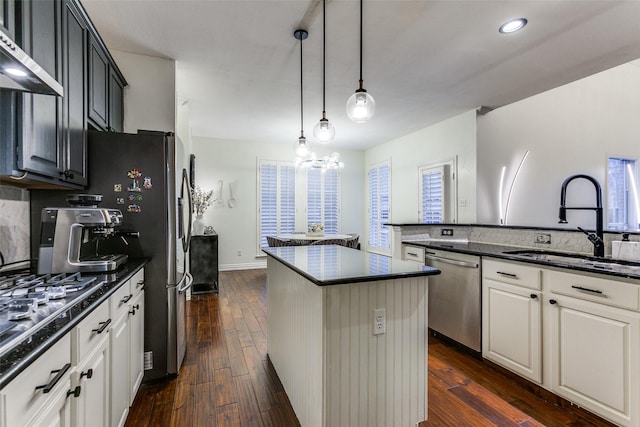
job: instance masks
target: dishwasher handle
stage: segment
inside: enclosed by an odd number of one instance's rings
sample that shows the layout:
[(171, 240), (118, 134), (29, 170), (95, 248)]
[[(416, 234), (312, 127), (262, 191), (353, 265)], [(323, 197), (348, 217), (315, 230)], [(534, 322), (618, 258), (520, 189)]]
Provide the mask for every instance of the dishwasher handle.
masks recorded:
[(425, 257), (426, 260), (431, 260), (448, 264), (469, 268), (479, 268), (479, 264), (477, 263), (470, 262), (451, 259), (433, 255), (426, 254)]

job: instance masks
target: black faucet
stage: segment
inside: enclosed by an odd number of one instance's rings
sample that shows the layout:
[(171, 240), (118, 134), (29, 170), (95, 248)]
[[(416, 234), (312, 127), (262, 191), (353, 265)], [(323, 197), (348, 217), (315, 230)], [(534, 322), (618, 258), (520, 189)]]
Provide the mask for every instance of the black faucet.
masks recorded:
[[(559, 215), (559, 223), (567, 223), (566, 214), (566, 209), (577, 210), (595, 210), (596, 214), (596, 234), (589, 233), (579, 227), (577, 228), (586, 234), (589, 240), (594, 246), (594, 257), (604, 257), (603, 226), (602, 188), (596, 179), (590, 176), (582, 174), (578, 174), (568, 177), (563, 183), (561, 189), (561, 193)], [(596, 192), (596, 207), (566, 207), (566, 193), (568, 185), (572, 180), (582, 178), (588, 180), (594, 185)]]

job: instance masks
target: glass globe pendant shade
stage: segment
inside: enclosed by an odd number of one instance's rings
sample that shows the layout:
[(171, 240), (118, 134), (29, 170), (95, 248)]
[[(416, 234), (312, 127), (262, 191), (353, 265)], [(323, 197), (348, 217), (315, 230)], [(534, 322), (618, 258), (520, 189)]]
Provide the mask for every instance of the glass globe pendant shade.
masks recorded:
[(309, 153), (309, 146), (308, 146), (306, 138), (302, 135), (298, 140), (295, 145), (295, 151), (296, 155), (300, 157), (304, 157), (308, 155)]
[(375, 114), (375, 101), (372, 96), (363, 89), (359, 89), (347, 100), (346, 107), (346, 111), (349, 118), (356, 123), (365, 123)]
[(335, 129), (333, 125), (324, 116), (316, 125), (313, 130), (313, 135), (316, 140), (321, 143), (329, 143), (334, 139), (335, 135)]

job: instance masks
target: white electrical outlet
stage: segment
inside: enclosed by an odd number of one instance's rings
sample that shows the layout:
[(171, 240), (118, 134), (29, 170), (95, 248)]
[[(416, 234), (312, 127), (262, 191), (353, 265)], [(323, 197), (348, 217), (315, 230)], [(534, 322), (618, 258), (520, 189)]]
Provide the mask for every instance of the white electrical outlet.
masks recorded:
[(374, 315), (373, 334), (376, 335), (384, 334), (386, 331), (386, 311), (383, 307), (378, 309), (374, 309)]

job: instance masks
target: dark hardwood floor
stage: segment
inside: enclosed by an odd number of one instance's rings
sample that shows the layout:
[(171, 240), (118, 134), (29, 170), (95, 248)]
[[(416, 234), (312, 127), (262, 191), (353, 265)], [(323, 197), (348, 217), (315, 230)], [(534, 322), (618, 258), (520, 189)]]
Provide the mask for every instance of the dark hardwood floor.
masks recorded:
[[(139, 391), (126, 423), (128, 427), (151, 426), (185, 426), (212, 427), (217, 426), (286, 427), (299, 425), (288, 399), (266, 353), (266, 270), (220, 272), (220, 294), (195, 295), (187, 305), (187, 352), (179, 376), (173, 379), (143, 385)], [(492, 364), (458, 351), (447, 342), (431, 337), (429, 341), (428, 380), (428, 421), (420, 423), (420, 427), (448, 426), (613, 426), (603, 420), (544, 391)]]

